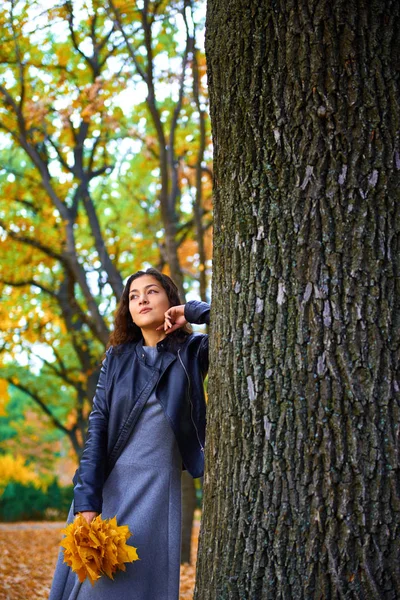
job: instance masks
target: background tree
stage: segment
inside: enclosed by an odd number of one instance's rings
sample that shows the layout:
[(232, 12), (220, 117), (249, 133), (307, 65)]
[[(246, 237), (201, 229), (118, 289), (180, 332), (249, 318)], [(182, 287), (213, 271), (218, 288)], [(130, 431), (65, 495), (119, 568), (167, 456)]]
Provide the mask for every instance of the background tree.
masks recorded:
[[(206, 140), (206, 131), (204, 125), (205, 107), (201, 105), (199, 91), (199, 64), (191, 2), (187, 0), (167, 3), (159, 0), (155, 2), (145, 0), (141, 3), (133, 4), (124, 0), (108, 0), (108, 13), (124, 42), (124, 51), (135, 68), (135, 75), (145, 86), (147, 94), (145, 101), (154, 133), (160, 172), (160, 187), (159, 194), (160, 210), (165, 232), (165, 251), (171, 274), (180, 291), (182, 298), (186, 297), (178, 252), (179, 242), (177, 234), (180, 228), (179, 201), (181, 194), (180, 178), (181, 164), (186, 158), (187, 149), (178, 151), (177, 139), (180, 114), (185, 104), (185, 88), (190, 58), (193, 81), (193, 103), (197, 113), (196, 119), (199, 123), (199, 146), (191, 166), (196, 169), (196, 194), (194, 204), (194, 216), (201, 207), (201, 177), (199, 181), (197, 175), (203, 171)], [(167, 77), (175, 81), (175, 92), (169, 99), (170, 117), (167, 128), (162, 112), (163, 108), (157, 100), (156, 93), (156, 70), (155, 57), (163, 53), (169, 61)], [(179, 58), (176, 45), (163, 44), (163, 39), (171, 33), (171, 20), (167, 19), (170, 14), (174, 15), (178, 10), (181, 15), (185, 30), (185, 40), (183, 50)], [(196, 229), (199, 245), (200, 273), (205, 271), (205, 261), (203, 224)], [(154, 45), (154, 29), (159, 29), (158, 44)], [(182, 62), (176, 70), (177, 60)]]
[(207, 270), (211, 252), (210, 179), (210, 143), (205, 110), (205, 59), (197, 44), (197, 29), (203, 28), (197, 2), (103, 2), (98, 0), (53, 2), (44, 9), (42, 3), (10, 0), (0, 7), (1, 40), (0, 49), (0, 233), (1, 355), (2, 377), (33, 401), (44, 422), (68, 436), (77, 458), (82, 450), (87, 418), (98, 376), (101, 355), (108, 340), (113, 312), (123, 288), (123, 281), (131, 272), (150, 264), (170, 272), (178, 284), (184, 301), (186, 293), (195, 283), (205, 299)]
[(399, 483), (400, 417), (399, 378), (400, 294), (400, 170), (399, 125), (400, 5), (395, 1), (349, 2), (209, 0), (206, 45), (215, 160), (215, 206), (211, 362), (206, 459), (205, 494), (199, 553), (196, 599), (321, 598), (393, 599), (400, 596), (400, 490)]
[[(174, 249), (179, 251), (180, 285), (182, 293), (195, 281), (207, 235), (210, 254), (210, 218), (196, 228), (193, 205), (209, 191), (209, 175), (203, 175), (197, 190), (195, 172), (199, 164), (201, 171), (209, 170), (203, 161), (207, 140), (205, 128), (197, 126), (205, 115), (195, 111), (204, 103), (203, 71), (197, 66), (204, 58), (195, 46), (195, 22), (191, 17), (191, 34), (187, 28), (181, 73), (175, 67), (181, 63), (179, 22), (183, 26), (192, 15), (189, 3), (146, 3), (129, 15), (136, 25), (129, 38), (131, 56), (125, 49), (126, 42), (118, 28), (122, 26), (121, 15), (117, 27), (101, 2), (88, 2), (79, 7), (68, 1), (39, 14), (36, 5), (23, 0), (3, 3), (1, 11), (2, 33), (0, 72), (0, 125), (3, 148), (0, 152), (1, 225), (2, 359), (9, 370), (8, 381), (22, 388), (25, 376), (40, 359), (42, 378), (48, 373), (71, 391), (80, 425), (85, 426), (85, 403), (92, 398), (102, 349), (107, 341), (112, 314), (126, 276), (147, 263), (167, 268), (173, 262), (165, 238), (169, 224), (162, 216), (160, 195), (162, 191), (159, 144), (142, 90), (128, 105), (124, 94), (136, 92), (135, 69), (146, 51), (154, 61), (145, 68), (152, 73), (152, 110), (157, 112), (165, 138), (173, 126), (173, 142), (168, 151), (179, 157), (180, 165), (174, 165), (176, 184), (173, 206), (175, 224)], [(52, 411), (46, 395), (46, 386), (36, 392), (29, 383), (30, 393), (40, 407)], [(11, 369), (9, 359), (19, 359)], [(202, 209), (201, 219), (210, 207)], [(183, 288), (183, 273), (188, 280)], [(193, 72), (199, 77), (194, 85)], [(27, 363), (22, 369), (21, 358)]]

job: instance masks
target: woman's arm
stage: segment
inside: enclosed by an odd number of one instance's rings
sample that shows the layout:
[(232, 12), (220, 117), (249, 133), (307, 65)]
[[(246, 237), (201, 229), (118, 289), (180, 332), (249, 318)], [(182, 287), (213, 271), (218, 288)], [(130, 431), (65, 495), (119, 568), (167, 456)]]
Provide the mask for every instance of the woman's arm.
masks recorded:
[(109, 355), (108, 351), (102, 365), (93, 401), (93, 407), (89, 417), (89, 421), (84, 448), (78, 469), (74, 477), (74, 514), (79, 512), (86, 513), (100, 513), (102, 506), (102, 490), (104, 481), (107, 452), (108, 411), (106, 397), (106, 378)]
[[(188, 302), (184, 306), (184, 315), (186, 320), (191, 323), (198, 324), (205, 324), (209, 325), (210, 321), (210, 305), (204, 302), (193, 300)], [(198, 351), (198, 354), (200, 362), (200, 367), (205, 377), (208, 371), (209, 359), (209, 339), (207, 334), (204, 334), (201, 341)]]
[(165, 312), (165, 319), (164, 324), (158, 327), (157, 330), (165, 329), (164, 330), (166, 334), (171, 333), (177, 329), (184, 326), (187, 322), (195, 324), (209, 324), (210, 307), (207, 303), (195, 300), (192, 300), (183, 305), (173, 306)]
[(210, 320), (210, 305), (205, 302), (195, 300), (191, 300), (184, 305), (184, 315), (186, 319), (189, 323), (200, 324), (209, 324)]
[[(166, 311), (164, 324), (157, 328), (157, 330), (164, 329), (165, 333), (168, 334), (185, 325), (187, 322), (197, 324), (209, 324), (210, 318), (210, 307), (207, 303), (195, 300), (191, 300), (184, 305), (174, 306)], [(208, 335), (204, 334), (199, 347), (198, 354), (200, 361), (201, 369), (205, 375), (208, 370)]]

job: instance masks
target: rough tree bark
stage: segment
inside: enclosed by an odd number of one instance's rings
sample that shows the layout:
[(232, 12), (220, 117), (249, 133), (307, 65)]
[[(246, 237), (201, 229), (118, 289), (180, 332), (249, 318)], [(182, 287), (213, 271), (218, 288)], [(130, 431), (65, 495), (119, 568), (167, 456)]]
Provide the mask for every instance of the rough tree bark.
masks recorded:
[(400, 342), (400, 177), (399, 124), (400, 6), (397, 1), (264, 0), (208, 0), (206, 45), (215, 156), (215, 211), (212, 328), (204, 509), (200, 542), (195, 600), (249, 599), (391, 599), (400, 598), (399, 346)]

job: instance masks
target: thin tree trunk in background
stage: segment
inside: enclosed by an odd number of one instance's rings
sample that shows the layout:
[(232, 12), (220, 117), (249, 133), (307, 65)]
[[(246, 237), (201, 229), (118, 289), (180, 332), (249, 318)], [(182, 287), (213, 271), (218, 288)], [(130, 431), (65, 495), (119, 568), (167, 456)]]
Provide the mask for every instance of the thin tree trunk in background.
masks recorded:
[(202, 218), (203, 214), (202, 184), (203, 170), (202, 166), (206, 145), (206, 125), (205, 121), (206, 117), (205, 112), (202, 108), (199, 93), (199, 87), (200, 81), (197, 56), (197, 50), (195, 46), (193, 48), (192, 68), (193, 76), (193, 94), (199, 116), (199, 121), (200, 143), (197, 156), (196, 169), (196, 193), (194, 205), (193, 207), (199, 258), (199, 291), (201, 300), (207, 302), (206, 256), (204, 240), (204, 235), (205, 231)]
[(193, 479), (187, 471), (182, 471), (182, 530), (181, 553), (181, 564), (186, 563), (191, 563), (191, 542), (194, 514), (196, 506), (196, 492)]
[(215, 159), (215, 212), (212, 322), (205, 486), (195, 600), (247, 599), (395, 599), (400, 597), (400, 380), (399, 359), (400, 337), (400, 175), (399, 126), (400, 4), (394, 1), (350, 2), (310, 1), (208, 0), (206, 45)]

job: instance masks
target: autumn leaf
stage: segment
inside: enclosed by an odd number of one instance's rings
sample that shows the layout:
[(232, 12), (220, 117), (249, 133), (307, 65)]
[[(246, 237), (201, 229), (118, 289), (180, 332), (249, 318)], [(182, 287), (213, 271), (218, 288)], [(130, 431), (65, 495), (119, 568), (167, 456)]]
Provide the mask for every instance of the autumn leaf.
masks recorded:
[(109, 578), (114, 579), (114, 574), (119, 570), (126, 571), (125, 562), (133, 562), (139, 559), (136, 548), (127, 545), (126, 541), (131, 535), (128, 525), (118, 526), (116, 517), (103, 520), (99, 514), (90, 524), (79, 513), (74, 522), (67, 526), (62, 532), (66, 536), (60, 544), (64, 549), (64, 560), (78, 576), (82, 583), (87, 577), (93, 585), (99, 579), (102, 573), (106, 574)]
[[(3, 599), (1, 592), (11, 594), (14, 600), (24, 600), (32, 598), (36, 600), (48, 600), (51, 585), (58, 557), (59, 545), (62, 523), (46, 522), (38, 522), (12, 523), (8, 524), (4, 523), (0, 524), (0, 551), (1, 561), (0, 566), (1, 580), (0, 599)], [(192, 564), (185, 563), (181, 565), (180, 576), (180, 591), (179, 600), (193, 600), (193, 592), (195, 581), (195, 569), (200, 521), (200, 516), (197, 512), (192, 533), (191, 548)]]

